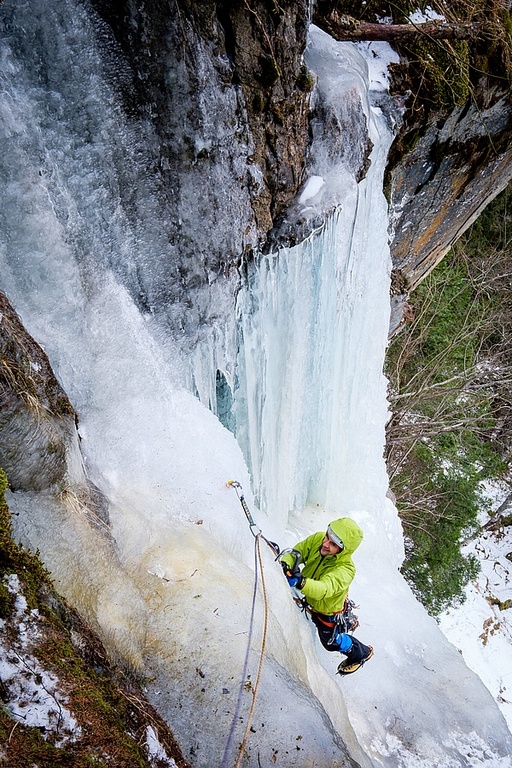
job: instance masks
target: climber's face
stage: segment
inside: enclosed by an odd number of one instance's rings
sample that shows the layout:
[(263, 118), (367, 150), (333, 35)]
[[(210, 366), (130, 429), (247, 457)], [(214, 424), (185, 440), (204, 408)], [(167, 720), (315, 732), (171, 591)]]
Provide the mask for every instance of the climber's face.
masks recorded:
[(331, 540), (326, 533), (320, 551), (323, 556), (333, 555), (337, 554), (341, 552), (341, 548), (333, 542)]

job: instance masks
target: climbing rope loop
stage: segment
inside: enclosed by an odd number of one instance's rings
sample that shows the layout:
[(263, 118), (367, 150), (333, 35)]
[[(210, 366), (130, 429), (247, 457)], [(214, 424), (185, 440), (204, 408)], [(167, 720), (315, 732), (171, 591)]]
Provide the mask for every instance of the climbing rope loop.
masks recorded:
[(254, 544), (255, 570), (247, 646), (244, 661), (242, 676), (235, 712), (233, 716), (222, 762), (220, 768), (227, 768), (236, 728), (241, 713), (243, 694), (247, 691), (246, 684), (247, 674), (254, 627), (258, 582), (261, 575), (264, 610), (263, 630), (256, 681), (251, 689), (252, 700), (243, 737), (238, 752), (234, 768), (238, 768), (242, 759), (252, 723), (260, 684), (264, 660), (268, 626), (269, 611), (260, 542), (262, 534), (256, 534)]
[(254, 629), (257, 595), (259, 580), (261, 579), (264, 613), (261, 645), (259, 655), (258, 669), (255, 682), (251, 688), (252, 700), (243, 737), (239, 747), (234, 768), (239, 768), (244, 753), (253, 719), (260, 685), (263, 667), (267, 637), (269, 614), (269, 608), (261, 549), (261, 539), (272, 549), (275, 555), (279, 556), (279, 549), (278, 545), (266, 539), (254, 522), (246, 503), (240, 485), (237, 481), (229, 481), (228, 486), (234, 487), (248, 521), (254, 537), (254, 577), (247, 646), (244, 660), (242, 676), (236, 707), (232, 720), (221, 768), (227, 768), (236, 728), (240, 715), (244, 693), (247, 691), (246, 684), (250, 653)]

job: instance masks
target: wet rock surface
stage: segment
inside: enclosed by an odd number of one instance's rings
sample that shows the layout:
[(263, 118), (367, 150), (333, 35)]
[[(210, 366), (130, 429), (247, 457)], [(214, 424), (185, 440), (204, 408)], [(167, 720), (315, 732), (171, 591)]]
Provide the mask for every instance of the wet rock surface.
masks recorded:
[(225, 272), (242, 254), (264, 240), (276, 217), (284, 211), (302, 183), (308, 140), (308, 105), (312, 82), (303, 61), (308, 25), (308, 4), (302, 0), (284, 5), (262, 0), (240, 3), (151, 2), (114, 5), (98, 0), (94, 4), (104, 22), (105, 45), (125, 61), (122, 79), (114, 72), (123, 93), (126, 112), (150, 120), (159, 135), (159, 146), (155, 153), (155, 172), (162, 176), (162, 204), (168, 209), (171, 262), (175, 256), (174, 289), (168, 288), (170, 294), (189, 288), (187, 256), (204, 252), (204, 273), (195, 277), (208, 282)]
[(47, 357), (42, 349), (26, 331), (5, 295), (0, 292), (0, 465), (7, 473), (11, 487), (15, 490), (39, 491), (55, 486), (63, 480), (68, 469), (67, 456), (68, 448), (76, 438), (76, 414), (67, 396), (54, 375)]

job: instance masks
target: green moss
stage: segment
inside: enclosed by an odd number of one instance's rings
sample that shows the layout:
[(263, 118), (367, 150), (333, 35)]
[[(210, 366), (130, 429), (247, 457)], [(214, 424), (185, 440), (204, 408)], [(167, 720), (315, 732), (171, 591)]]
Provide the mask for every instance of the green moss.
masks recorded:
[(259, 57), (259, 68), (260, 66), (259, 79), (265, 87), (272, 87), (282, 76), (281, 70), (277, 61), (273, 55), (263, 54)]
[(12, 573), (17, 573), (26, 584), (31, 586), (28, 590), (31, 596), (30, 604), (33, 608), (37, 602), (36, 593), (40, 583), (41, 574), (47, 575), (40, 563), (34, 564), (30, 555), (22, 550), (12, 539), (12, 530), (10, 514), (5, 499), (5, 491), (8, 486), (8, 479), (4, 470), (0, 468), (0, 618), (6, 619), (14, 612), (15, 596), (9, 592), (5, 583), (5, 577)]
[(0, 583), (0, 618), (4, 619), (11, 615), (14, 610), (15, 600), (14, 595), (10, 593), (5, 584)]
[(6, 474), (4, 470), (0, 467), (0, 504), (5, 504), (5, 499), (4, 497), (5, 491), (8, 487), (8, 479)]
[(409, 47), (410, 54), (418, 60), (417, 68), (421, 70), (421, 92), (422, 100), (430, 101), (436, 109), (450, 109), (464, 103), (470, 94), (470, 65), (469, 46), (467, 41), (454, 41), (450, 45), (441, 47), (432, 41), (421, 39), (416, 43), (412, 43)]
[(315, 79), (312, 73), (308, 69), (305, 65), (302, 65), (299, 75), (297, 78), (296, 83), (297, 88), (302, 91), (308, 93), (313, 89), (315, 83)]
[(12, 537), (12, 528), (9, 510), (4, 500), (0, 505), (0, 578), (12, 573), (16, 573), (23, 584), (23, 590), (29, 607), (34, 608), (39, 604), (38, 592), (43, 584), (50, 585), (51, 583), (48, 572), (44, 567), (37, 554), (31, 554), (15, 543)]
[(28, 727), (17, 721), (13, 722), (7, 713), (2, 711), (0, 715), (0, 742), (8, 747), (5, 765), (15, 768), (26, 766), (52, 766), (52, 768), (71, 768), (73, 764), (71, 756), (65, 753), (44, 738), (39, 729), (35, 727)]
[(253, 100), (253, 108), (255, 112), (265, 112), (266, 101), (264, 96), (262, 92), (258, 90), (254, 95)]

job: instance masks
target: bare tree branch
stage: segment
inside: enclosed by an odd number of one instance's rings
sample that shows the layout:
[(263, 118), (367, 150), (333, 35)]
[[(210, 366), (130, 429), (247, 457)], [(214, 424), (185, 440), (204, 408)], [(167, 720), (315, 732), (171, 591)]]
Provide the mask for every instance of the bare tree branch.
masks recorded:
[(386, 41), (392, 43), (405, 43), (423, 36), (438, 40), (479, 40), (486, 33), (491, 34), (494, 28), (491, 22), (483, 21), (478, 23), (462, 22), (452, 23), (435, 20), (421, 23), (397, 24), (374, 23), (361, 21), (345, 14), (341, 14), (334, 8), (328, 8), (328, 3), (321, 3), (315, 9), (313, 15), (313, 22), (319, 27), (339, 41)]

